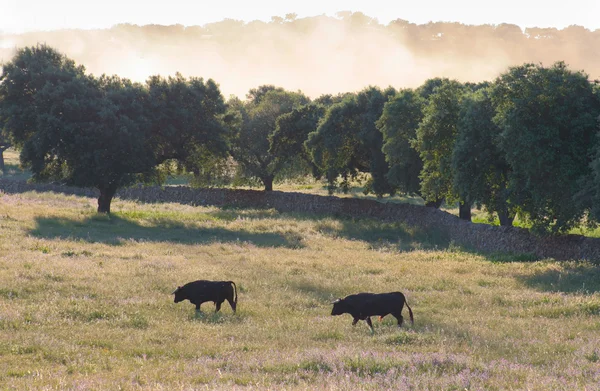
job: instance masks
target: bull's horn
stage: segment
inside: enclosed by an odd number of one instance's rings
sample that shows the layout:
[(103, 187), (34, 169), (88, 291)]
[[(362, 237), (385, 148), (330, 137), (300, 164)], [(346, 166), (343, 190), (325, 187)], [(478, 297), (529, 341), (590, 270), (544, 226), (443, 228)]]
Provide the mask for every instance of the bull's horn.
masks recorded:
[(174, 294), (180, 289), (181, 289), (180, 285), (176, 290), (171, 293)]
[(340, 302), (341, 300), (341, 298), (339, 298), (334, 301), (329, 304), (334, 304)]

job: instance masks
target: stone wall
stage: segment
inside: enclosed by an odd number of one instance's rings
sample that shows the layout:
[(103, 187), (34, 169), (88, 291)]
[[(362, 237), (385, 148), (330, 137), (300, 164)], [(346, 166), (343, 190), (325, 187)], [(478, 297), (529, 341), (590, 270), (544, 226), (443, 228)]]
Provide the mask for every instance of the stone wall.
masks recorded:
[[(171, 187), (133, 187), (120, 190), (116, 196), (122, 199), (136, 200), (147, 203), (168, 202), (196, 205), (231, 206), (245, 208), (273, 208), (281, 212), (292, 212), (322, 214), (353, 217), (370, 217), (390, 221), (400, 221), (409, 226), (424, 229), (436, 229), (454, 243), (485, 253), (497, 253), (530, 254), (539, 258), (554, 258), (560, 260), (579, 259), (600, 260), (600, 239), (573, 235), (541, 237), (530, 234), (528, 230), (514, 227), (499, 227), (482, 224), (473, 224), (443, 211), (410, 204), (383, 203), (371, 200), (322, 196), (291, 192), (219, 189), (195, 189), (183, 186)], [(20, 193), (30, 191), (44, 192), (48, 191), (92, 197), (98, 197), (98, 191), (91, 189), (84, 189), (48, 184), (32, 184), (0, 178), (0, 191), (7, 193)]]

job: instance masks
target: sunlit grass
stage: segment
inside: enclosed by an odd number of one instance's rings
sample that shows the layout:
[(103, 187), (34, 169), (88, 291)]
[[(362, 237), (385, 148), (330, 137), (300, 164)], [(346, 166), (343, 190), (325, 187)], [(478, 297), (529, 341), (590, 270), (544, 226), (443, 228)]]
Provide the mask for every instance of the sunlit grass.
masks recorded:
[(584, 226), (572, 229), (569, 233), (574, 234), (590, 237), (600, 238), (600, 227), (593, 228), (589, 228)]
[(31, 173), (22, 169), (19, 162), (19, 154), (15, 149), (9, 148), (3, 152), (4, 159), (5, 163), (5, 170), (0, 172), (0, 178), (5, 177), (18, 180), (26, 180), (31, 177)]
[[(346, 198), (357, 198), (375, 200), (385, 203), (408, 203), (418, 205), (424, 205), (423, 199), (416, 196), (409, 196), (401, 194), (396, 194), (392, 196), (387, 195), (383, 197), (378, 197), (371, 193), (365, 195), (365, 188), (362, 183), (358, 181), (353, 181), (346, 192), (341, 189), (336, 189), (333, 194), (337, 197)], [(327, 183), (325, 180), (318, 180), (308, 177), (303, 178), (292, 179), (274, 184), (274, 190), (289, 192), (296, 192), (326, 196), (329, 195)]]
[[(498, 216), (495, 214), (490, 216), (490, 214), (483, 210), (476, 209), (472, 209), (472, 217), (471, 221), (474, 223), (484, 224), (488, 224), (496, 226), (500, 226), (500, 222)], [(532, 225), (530, 223), (519, 218), (518, 214), (514, 220), (512, 226), (517, 227), (529, 229)], [(457, 216), (459, 212), (457, 207), (455, 208), (449, 208), (444, 210)]]
[[(487, 257), (462, 251), (437, 236), (370, 219), (340, 219), (329, 216), (289, 215), (272, 210), (226, 209), (165, 204), (148, 205), (115, 200), (113, 217), (96, 216), (94, 199), (61, 195), (30, 193), (0, 196), (0, 384), (9, 389), (225, 389), (250, 387), (254, 389), (533, 389), (594, 389), (599, 383), (600, 267), (586, 262), (532, 261), (526, 257), (496, 255)], [(415, 314), (415, 325), (398, 329), (390, 316), (375, 324), (374, 336), (363, 322), (352, 328), (350, 316), (330, 317), (332, 299), (360, 291), (382, 292), (403, 290)], [(236, 281), (240, 295), (237, 315), (225, 304), (220, 313), (214, 315), (212, 302), (204, 304), (198, 316), (189, 302), (173, 304), (171, 293), (176, 286), (199, 278)]]

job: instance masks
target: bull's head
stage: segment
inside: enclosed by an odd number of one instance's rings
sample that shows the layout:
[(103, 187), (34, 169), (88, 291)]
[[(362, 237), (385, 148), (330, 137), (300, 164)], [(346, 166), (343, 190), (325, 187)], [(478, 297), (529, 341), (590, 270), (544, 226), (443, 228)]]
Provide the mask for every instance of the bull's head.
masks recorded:
[(183, 288), (180, 286), (171, 294), (175, 295), (174, 302), (177, 303), (182, 301), (186, 299), (185, 295), (181, 288)]
[(331, 315), (340, 315), (347, 312), (347, 306), (344, 300), (342, 299), (338, 299), (331, 303), (332, 304), (333, 304)]

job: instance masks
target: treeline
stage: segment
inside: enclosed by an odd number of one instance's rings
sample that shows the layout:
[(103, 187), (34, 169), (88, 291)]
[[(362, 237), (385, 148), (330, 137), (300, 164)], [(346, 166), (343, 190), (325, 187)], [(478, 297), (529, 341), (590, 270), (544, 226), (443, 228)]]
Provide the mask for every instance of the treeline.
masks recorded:
[(268, 83), (294, 90), (300, 89), (313, 98), (323, 93), (353, 91), (368, 85), (417, 87), (430, 77), (446, 77), (466, 81), (490, 80), (510, 66), (529, 62), (551, 64), (562, 59), (575, 69), (584, 69), (594, 78), (600, 78), (600, 30), (591, 31), (581, 26), (570, 26), (564, 29), (535, 27), (522, 28), (511, 24), (487, 25), (471, 25), (443, 22), (416, 24), (399, 18), (385, 25), (362, 13), (340, 12), (337, 17), (321, 16), (298, 18), (293, 14), (272, 18), (271, 22), (254, 21), (250, 22), (229, 19), (200, 26), (120, 25), (101, 30), (63, 30), (0, 35), (0, 61), (10, 61), (16, 47), (29, 46), (44, 42), (66, 54), (94, 74), (113, 73), (141, 82), (153, 74), (173, 74), (178, 71), (187, 76), (203, 76), (219, 80), (223, 92), (240, 96), (255, 86)]
[(235, 177), (261, 182), (265, 190), (272, 190), (274, 179), (308, 173), (327, 180), (330, 190), (347, 188), (351, 179), (366, 173), (366, 191), (382, 196), (400, 193), (421, 196), (429, 206), (439, 207), (444, 200), (460, 204), (460, 217), (469, 220), (471, 208), (476, 204), (499, 218), (501, 225), (511, 225), (516, 215), (530, 222), (537, 232), (561, 233), (583, 223), (593, 225), (600, 221), (600, 142), (598, 135), (600, 116), (600, 89), (584, 72), (570, 70), (562, 61), (550, 67), (529, 63), (509, 68), (492, 82), (464, 83), (445, 78), (434, 78), (413, 89), (368, 87), (358, 92), (309, 98), (303, 94), (267, 84), (251, 89), (244, 100), (232, 96), (226, 101), (215, 81), (195, 78), (152, 76), (143, 85), (115, 76), (94, 77), (57, 50), (45, 45), (20, 49), (12, 60), (5, 64), (0, 79), (0, 124), (4, 134), (21, 152), (21, 163), (33, 173), (33, 179), (99, 189), (98, 212), (110, 213), (110, 203), (117, 189), (138, 182), (160, 182), (173, 167), (193, 173), (198, 184), (225, 183)]

